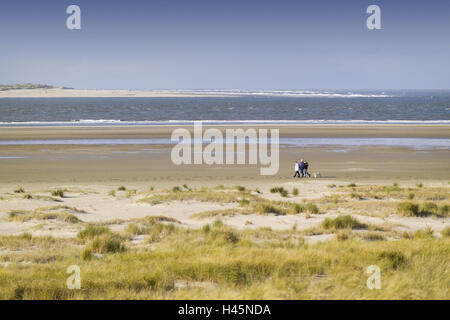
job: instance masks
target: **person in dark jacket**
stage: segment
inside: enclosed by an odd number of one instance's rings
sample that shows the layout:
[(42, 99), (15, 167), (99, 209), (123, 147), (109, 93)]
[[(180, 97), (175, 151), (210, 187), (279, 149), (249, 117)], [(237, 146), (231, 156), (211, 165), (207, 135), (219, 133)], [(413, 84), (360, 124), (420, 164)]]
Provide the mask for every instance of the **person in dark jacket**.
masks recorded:
[(304, 177), (304, 161), (302, 158), (300, 164), (300, 169), (301, 177)]
[(309, 177), (311, 177), (311, 176), (308, 171), (309, 165), (307, 161), (305, 159), (304, 163), (303, 176), (307, 176), (306, 175)]

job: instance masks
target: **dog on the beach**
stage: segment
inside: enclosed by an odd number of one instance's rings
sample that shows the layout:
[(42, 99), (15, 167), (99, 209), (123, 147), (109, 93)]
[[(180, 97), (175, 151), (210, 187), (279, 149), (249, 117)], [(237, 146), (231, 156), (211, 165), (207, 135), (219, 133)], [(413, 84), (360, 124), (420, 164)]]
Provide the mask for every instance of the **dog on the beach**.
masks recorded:
[(316, 172), (318, 173), (314, 173), (313, 176), (315, 178), (321, 178), (322, 176), (320, 172)]

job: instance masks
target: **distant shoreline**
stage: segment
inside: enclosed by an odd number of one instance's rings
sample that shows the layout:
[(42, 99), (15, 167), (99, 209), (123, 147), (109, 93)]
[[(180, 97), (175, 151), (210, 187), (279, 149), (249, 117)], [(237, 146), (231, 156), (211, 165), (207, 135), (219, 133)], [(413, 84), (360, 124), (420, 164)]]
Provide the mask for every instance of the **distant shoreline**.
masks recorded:
[(0, 98), (120, 98), (143, 97), (141, 98), (166, 97), (168, 98), (173, 97), (215, 97), (230, 96), (230, 94), (224, 94), (209, 92), (198, 92), (163, 90), (87, 90), (63, 88), (38, 88), (36, 89), (12, 89), (0, 91)]
[(367, 90), (356, 90), (351, 91), (345, 90), (250, 90), (222, 90), (206, 89), (202, 90), (186, 89), (147, 90), (113, 89), (77, 89), (66, 87), (59, 87), (44, 85), (30, 85), (23, 88), (19, 85), (7, 86), (0, 86), (0, 98), (128, 98), (132, 97), (143, 98), (152, 98), (156, 97), (173, 98), (180, 97), (184, 98), (197, 97), (240, 97), (244, 96), (263, 97), (268, 97), (272, 96), (281, 97), (298, 97), (311, 98), (320, 97), (343, 98), (385, 98), (393, 96), (381, 90), (373, 90), (366, 92)]

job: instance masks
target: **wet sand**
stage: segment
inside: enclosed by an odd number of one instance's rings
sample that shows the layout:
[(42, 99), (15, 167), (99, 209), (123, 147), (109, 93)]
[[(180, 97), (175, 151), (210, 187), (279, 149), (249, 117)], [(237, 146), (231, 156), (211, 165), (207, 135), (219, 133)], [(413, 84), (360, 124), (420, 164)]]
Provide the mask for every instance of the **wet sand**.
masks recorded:
[[(245, 126), (241, 125), (237, 126), (233, 125), (217, 125), (213, 128), (246, 128), (251, 127), (257, 129), (264, 128), (280, 130), (280, 137), (303, 137), (307, 138), (316, 137), (353, 138), (357, 137), (364, 138), (374, 137), (379, 138), (385, 137), (390, 138), (437, 138), (450, 139), (450, 126), (432, 125), (356, 125), (279, 125), (275, 126), (267, 125), (249, 125)], [(99, 139), (104, 138), (168, 138), (176, 128), (184, 128), (192, 131), (192, 126), (148, 125), (140, 126), (113, 126), (57, 127), (0, 127), (0, 140), (41, 139), (74, 139), (95, 138)], [(204, 131), (212, 126), (204, 125)]]
[[(403, 147), (364, 146), (348, 148), (336, 146), (318, 146), (306, 147), (280, 146), (280, 168), (278, 174), (271, 176), (260, 176), (259, 165), (186, 165), (176, 166), (171, 162), (170, 155), (171, 145), (38, 145), (13, 146), (0, 146), (0, 183), (21, 183), (44, 182), (48, 183), (137, 182), (158, 182), (168, 184), (178, 184), (187, 181), (203, 184), (210, 184), (248, 182), (264, 182), (289, 181), (292, 177), (293, 162), (303, 157), (311, 163), (310, 173), (320, 172), (324, 178), (357, 181), (397, 181), (450, 180), (450, 149), (433, 149), (419, 150)], [(0, 140), (116, 138), (169, 138), (175, 126), (162, 126), (116, 127), (106, 126), (104, 127), (48, 127), (0, 128)], [(355, 126), (321, 125), (319, 126), (280, 126), (280, 137), (317, 137), (344, 138), (367, 137), (402, 138), (429, 138), (450, 139), (450, 126)]]

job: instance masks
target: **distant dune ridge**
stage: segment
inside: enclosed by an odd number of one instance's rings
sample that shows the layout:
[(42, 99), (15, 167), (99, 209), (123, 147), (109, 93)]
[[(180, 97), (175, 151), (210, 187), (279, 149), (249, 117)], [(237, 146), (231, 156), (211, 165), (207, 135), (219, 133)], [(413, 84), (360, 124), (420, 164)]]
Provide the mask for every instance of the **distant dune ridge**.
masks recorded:
[(24, 83), (26, 84), (14, 84), (0, 85), (0, 98), (63, 98), (100, 97), (104, 98), (131, 97), (199, 97), (203, 96), (214, 97), (228, 96), (231, 94), (221, 94), (214, 92), (196, 92), (173, 90), (132, 90), (126, 89), (114, 90), (106, 89), (102, 90), (98, 89), (75, 89), (71, 87), (57, 86), (41, 84)]
[(16, 90), (25, 89), (74, 89), (69, 87), (55, 86), (44, 84), (43, 84), (23, 83), (25, 84), (12, 84), (0, 85), (0, 91)]

